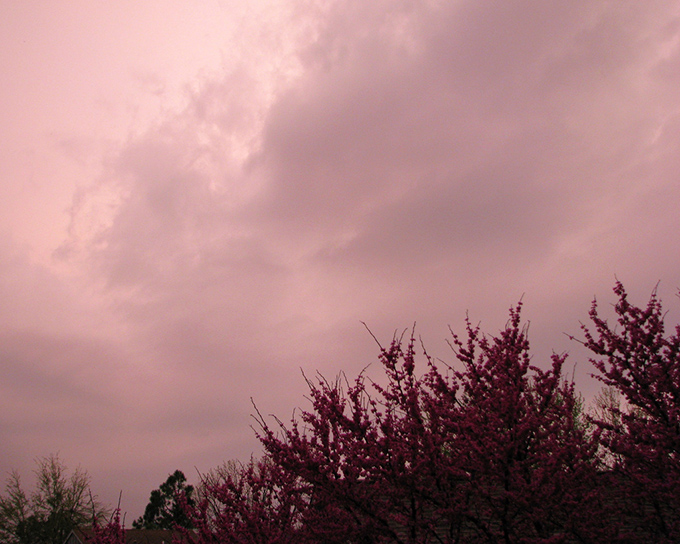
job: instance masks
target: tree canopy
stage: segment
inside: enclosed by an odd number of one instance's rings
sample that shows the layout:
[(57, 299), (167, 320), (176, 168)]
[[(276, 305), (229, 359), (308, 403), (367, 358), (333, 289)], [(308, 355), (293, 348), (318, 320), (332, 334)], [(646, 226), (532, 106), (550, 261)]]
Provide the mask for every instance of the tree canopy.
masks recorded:
[(590, 315), (595, 330), (585, 327), (583, 344), (592, 352), (597, 377), (607, 386), (598, 410), (587, 414), (573, 383), (562, 374), (566, 356), (554, 354), (546, 366), (532, 363), (526, 325), (521, 322), (521, 303), (511, 309), (506, 327), (497, 335), (485, 335), (468, 321), (463, 338), (452, 333), (453, 363), (443, 363), (420, 351), (414, 334), (395, 338), (389, 346), (381, 349), (380, 360), (386, 381), (371, 382), (363, 373), (351, 381), (341, 374), (332, 382), (321, 376), (307, 380), (311, 408), (302, 411), (287, 424), (275, 418), (273, 424), (256, 412), (257, 432), (265, 451), (264, 459), (243, 465), (222, 481), (212, 481), (196, 508), (191, 509), (195, 531), (184, 538), (198, 544), (213, 542), (441, 543), (672, 542), (680, 541), (680, 462), (680, 329), (666, 337), (661, 306), (654, 292), (646, 309), (629, 304), (623, 285), (616, 283), (618, 327), (611, 327), (592, 304)]
[[(183, 472), (176, 469), (159, 488), (151, 492), (149, 501), (142, 516), (133, 522), (133, 527), (137, 529), (174, 529), (178, 527), (191, 528), (191, 523), (186, 511), (186, 507), (192, 507), (194, 503), (193, 497), (194, 487), (186, 484), (186, 478)], [(183, 503), (178, 500), (181, 495)]]
[(666, 335), (663, 306), (654, 291), (646, 307), (632, 305), (622, 284), (618, 281), (614, 289), (618, 299), (615, 309), (618, 326), (612, 327), (599, 313), (596, 301), (592, 304), (590, 315), (594, 331), (583, 325), (585, 345), (596, 356), (591, 361), (598, 371), (597, 378), (622, 398), (625, 403), (609, 402), (601, 418), (594, 418), (598, 438), (603, 449), (608, 452), (618, 495), (627, 499), (621, 502), (629, 521), (629, 538), (650, 534), (656, 535), (658, 542), (680, 542), (680, 325), (676, 326), (674, 334)]
[(26, 492), (22, 486), (20, 476), (16, 471), (12, 472), (7, 481), (5, 495), (0, 497), (0, 541), (4, 544), (63, 544), (70, 531), (78, 526), (92, 524), (95, 520), (103, 515), (103, 509), (90, 490), (90, 478), (86, 471), (77, 468), (69, 475), (66, 467), (56, 454), (37, 459), (36, 478), (36, 489), (31, 493)]
[[(433, 359), (414, 335), (401, 334), (379, 352), (384, 379), (374, 383), (363, 372), (350, 381), (343, 373), (331, 381), (320, 375), (306, 379), (311, 406), (287, 422), (263, 417), (255, 408), (256, 433), (264, 448), (264, 457), (244, 463), (230, 462), (206, 475), (196, 495), (181, 471), (176, 471), (152, 494), (144, 515), (134, 522), (134, 528), (176, 529), (187, 544), (388, 543), (402, 544), (457, 543), (519, 544), (680, 542), (680, 325), (667, 335), (662, 305), (654, 291), (646, 307), (632, 305), (622, 284), (616, 283), (615, 324), (610, 324), (593, 301), (581, 342), (591, 353), (595, 375), (605, 386), (593, 409), (587, 411), (574, 383), (563, 374), (566, 355), (553, 354), (549, 360), (533, 364), (527, 326), (521, 321), (521, 303), (510, 309), (507, 325), (496, 335), (486, 335), (466, 320), (465, 335), (451, 334), (452, 363)], [(27, 496), (15, 472), (7, 482), (6, 495), (0, 499), (0, 542), (9, 544), (62, 543), (70, 528), (88, 521), (93, 524), (93, 544), (123, 544), (125, 537), (118, 509), (102, 527), (86, 473), (76, 470), (69, 478), (57, 456), (39, 460), (37, 490)]]

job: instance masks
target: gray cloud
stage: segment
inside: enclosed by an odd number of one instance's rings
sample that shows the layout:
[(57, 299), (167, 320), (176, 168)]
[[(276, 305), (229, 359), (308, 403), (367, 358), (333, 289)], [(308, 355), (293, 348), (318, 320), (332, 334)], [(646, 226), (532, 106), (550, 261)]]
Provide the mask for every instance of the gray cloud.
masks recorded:
[[(41, 398), (30, 415), (13, 412), (2, 420), (10, 462), (21, 456), (20, 433), (33, 437), (32, 456), (57, 443), (106, 476), (107, 488), (131, 486), (133, 508), (141, 508), (149, 491), (177, 466), (206, 468), (258, 448), (249, 428), (250, 396), (263, 410), (285, 417), (304, 400), (300, 370), (333, 375), (344, 369), (350, 377), (375, 360), (376, 348), (362, 321), (384, 342), (415, 321), (433, 355), (451, 359), (444, 342), (447, 323), (459, 330), (466, 309), (492, 333), (504, 324), (508, 308), (523, 295), (539, 360), (571, 346), (562, 332), (576, 333), (594, 294), (606, 299), (616, 274), (642, 302), (660, 278), (666, 295), (678, 286), (677, 184), (679, 21), (671, 6), (661, 2), (519, 3), (490, 6), (480, 2), (341, 2), (297, 8), (298, 31), (286, 31), (292, 58), (275, 57), (284, 40), (268, 34), (262, 38), (261, 52), (219, 74), (206, 75), (186, 96), (186, 107), (166, 114), (104, 161), (102, 175), (73, 199), (71, 235), (58, 254), (74, 276), (65, 278), (36, 267), (15, 247), (2, 264), (0, 291), (17, 314), (2, 312), (3, 398), (21, 399), (28, 390)], [(587, 364), (576, 346), (573, 350), (588, 393)], [(53, 442), (49, 427), (63, 430), (65, 439)], [(89, 446), (78, 446), (78, 435), (87, 435)]]

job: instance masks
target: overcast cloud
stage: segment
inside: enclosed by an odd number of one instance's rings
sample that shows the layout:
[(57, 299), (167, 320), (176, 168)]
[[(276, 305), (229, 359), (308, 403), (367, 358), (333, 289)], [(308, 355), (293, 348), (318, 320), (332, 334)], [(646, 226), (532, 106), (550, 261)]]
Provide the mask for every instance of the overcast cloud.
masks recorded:
[(250, 427), (251, 397), (263, 411), (287, 419), (296, 406), (305, 406), (303, 372), (356, 376), (379, 352), (362, 322), (384, 343), (414, 323), (432, 355), (451, 361), (445, 342), (449, 329), (462, 330), (466, 311), (491, 334), (503, 325), (509, 307), (523, 297), (537, 364), (545, 364), (552, 349), (571, 352), (570, 368), (588, 399), (597, 391), (586, 356), (563, 333), (577, 333), (595, 295), (607, 305), (615, 278), (622, 280), (637, 303), (644, 304), (657, 282), (671, 321), (676, 320), (680, 282), (680, 182), (680, 10), (674, 1), (568, 1), (488, 3), (469, 1), (284, 1), (184, 3), (148, 1), (101, 5), (76, 0), (56, 8), (42, 2), (2, 2), (0, 68), (3, 72), (0, 153), (0, 470), (30, 472), (33, 458), (58, 452), (67, 464), (87, 469), (101, 498), (114, 504), (121, 489), (129, 521), (140, 515), (150, 492), (178, 467), (191, 477), (232, 458), (245, 459), (260, 450)]

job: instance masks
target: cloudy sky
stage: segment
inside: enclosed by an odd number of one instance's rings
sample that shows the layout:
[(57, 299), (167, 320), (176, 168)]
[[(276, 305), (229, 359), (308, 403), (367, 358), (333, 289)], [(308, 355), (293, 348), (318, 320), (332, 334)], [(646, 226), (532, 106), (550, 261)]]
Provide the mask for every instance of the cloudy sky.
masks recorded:
[(537, 365), (545, 364), (552, 349), (571, 352), (569, 368), (587, 397), (597, 391), (586, 356), (564, 333), (577, 333), (595, 295), (607, 308), (616, 277), (625, 284), (634, 302), (644, 304), (657, 282), (671, 319), (678, 315), (680, 279), (680, 7), (677, 2), (616, 0), (480, 2), (469, 0), (120, 0), (115, 2), (0, 0), (0, 472), (18, 468), (28, 481), (35, 457), (58, 452), (67, 465), (87, 468), (97, 495), (114, 505), (121, 490), (129, 521), (141, 513), (150, 492), (178, 467), (196, 482), (196, 473), (260, 450), (251, 428), (252, 397), (262, 412), (288, 419), (296, 406), (305, 406), (302, 372), (355, 375), (376, 359), (378, 348), (362, 322), (384, 343), (414, 323), (432, 355), (449, 361), (448, 326), (462, 332), (466, 312), (492, 334), (505, 324), (508, 308), (522, 297)]

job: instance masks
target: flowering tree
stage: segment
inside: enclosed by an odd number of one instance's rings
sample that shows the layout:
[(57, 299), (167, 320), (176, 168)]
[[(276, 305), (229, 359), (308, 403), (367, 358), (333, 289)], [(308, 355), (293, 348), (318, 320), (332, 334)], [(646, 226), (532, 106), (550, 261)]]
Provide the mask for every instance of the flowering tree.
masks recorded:
[(280, 544), (300, 542), (298, 533), (300, 496), (297, 486), (297, 479), (266, 459), (252, 460), (246, 465), (234, 464), (216, 474), (212, 474), (205, 478), (201, 490), (201, 497), (196, 506), (190, 505), (184, 499), (184, 505), (191, 514), (191, 520), (194, 530), (179, 529), (185, 542), (197, 543)]
[[(597, 483), (596, 443), (588, 433), (580, 411), (580, 400), (575, 393), (574, 384), (561, 378), (565, 356), (553, 355), (551, 368), (546, 370), (530, 365), (528, 333), (520, 324), (520, 305), (511, 311), (508, 324), (498, 337), (488, 338), (480, 335), (479, 329), (467, 325), (467, 340), (465, 344), (454, 335), (455, 354), (465, 367), (454, 374), (460, 389), (458, 403), (440, 411), (445, 414), (449, 408), (454, 413), (446, 418), (446, 434), (455, 437), (453, 443), (456, 452), (455, 469), (463, 472), (468, 499), (464, 512), (476, 542), (521, 542), (602, 541), (611, 539), (614, 528), (602, 523), (604, 511)], [(446, 393), (447, 388), (433, 388), (436, 398)]]
[(413, 427), (423, 411), (419, 401), (419, 383), (410, 370), (404, 370), (399, 363), (402, 359), (413, 361), (412, 345), (403, 354), (400, 343), (395, 343), (380, 356), (390, 378), (390, 386), (384, 391), (383, 405), (367, 393), (365, 376), (359, 376), (352, 385), (343, 381), (341, 376), (333, 384), (320, 377), (314, 382), (308, 380), (313, 410), (301, 412), (300, 421), (294, 420), (288, 430), (279, 422), (284, 434), (282, 438), (260, 417), (261, 431), (260, 438), (270, 458), (288, 473), (297, 475), (307, 503), (302, 513), (302, 527), (308, 541), (343, 542), (367, 542), (400, 541), (399, 532), (404, 526), (410, 534), (420, 536), (428, 531), (430, 521), (426, 520), (420, 491), (427, 482), (416, 482), (413, 477), (413, 466), (422, 441)]
[(621, 395), (623, 403), (609, 403), (604, 417), (595, 418), (603, 445), (606, 449), (620, 497), (625, 498), (619, 502), (627, 508), (628, 536), (632, 539), (642, 535), (651, 536), (656, 542), (680, 542), (680, 412), (680, 326), (676, 327), (675, 334), (666, 336), (662, 306), (654, 290), (645, 309), (632, 305), (622, 284), (617, 282), (614, 290), (619, 299), (614, 308), (619, 328), (612, 328), (606, 320), (599, 315), (597, 304), (593, 302), (590, 315), (595, 327), (594, 332), (583, 326), (585, 337), (584, 345), (599, 357), (591, 360), (599, 372), (598, 379)]
[(339, 379), (333, 384), (321, 378), (309, 383), (312, 410), (302, 412), (299, 418), (274, 430), (260, 417), (260, 438), (272, 462), (296, 477), (308, 500), (300, 521), (309, 541), (342, 542), (554, 542), (572, 539), (591, 541), (611, 536), (602, 520), (602, 509), (597, 482), (596, 445), (578, 414), (579, 402), (572, 385), (562, 378), (563, 357), (554, 355), (549, 371), (531, 366), (526, 331), (520, 324), (520, 306), (512, 310), (508, 324), (498, 337), (487, 338), (468, 323), (466, 343), (454, 335), (453, 347), (461, 369), (444, 372), (426, 355), (427, 371), (419, 378), (416, 373), (416, 351), (413, 336), (405, 348), (400, 338), (382, 351), (381, 360), (387, 376), (387, 386), (368, 385), (362, 375), (351, 385)]
[(593, 361), (606, 388), (595, 414), (586, 418), (573, 383), (563, 378), (565, 356), (554, 354), (546, 368), (532, 364), (526, 327), (520, 322), (521, 303), (511, 310), (507, 325), (497, 336), (486, 336), (468, 322), (464, 339), (454, 335), (451, 344), (456, 360), (451, 367), (424, 354), (424, 365), (416, 371), (418, 356), (413, 332), (407, 342), (398, 337), (379, 355), (386, 379), (374, 384), (362, 373), (352, 382), (341, 375), (333, 382), (319, 376), (308, 380), (310, 407), (286, 424), (275, 418), (273, 426), (257, 412), (258, 434), (267, 455), (204, 485), (204, 495), (191, 517), (195, 530), (184, 534), (194, 544), (218, 542), (382, 543), (417, 544), (439, 543), (680, 542), (680, 327), (672, 337), (665, 334), (661, 306), (654, 293), (645, 310), (631, 305), (621, 284), (616, 285), (619, 331), (610, 327), (593, 306), (590, 313), (596, 331), (584, 327), (585, 345), (599, 357)]
[(125, 544), (125, 530), (120, 518), (120, 508), (116, 508), (107, 523), (102, 526), (96, 519), (93, 523), (92, 527), (92, 531), (87, 537), (88, 544)]

